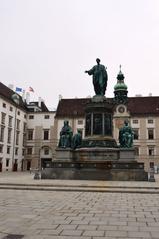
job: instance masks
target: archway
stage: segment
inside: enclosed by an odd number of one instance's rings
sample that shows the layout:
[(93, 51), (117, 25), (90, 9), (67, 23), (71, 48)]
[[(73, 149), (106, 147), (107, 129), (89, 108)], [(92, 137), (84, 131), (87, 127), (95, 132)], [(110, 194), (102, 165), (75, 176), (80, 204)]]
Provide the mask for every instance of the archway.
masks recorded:
[(42, 146), (40, 150), (40, 163), (39, 168), (43, 169), (44, 168), (49, 167), (52, 161), (52, 148), (50, 146), (44, 145), (46, 146)]

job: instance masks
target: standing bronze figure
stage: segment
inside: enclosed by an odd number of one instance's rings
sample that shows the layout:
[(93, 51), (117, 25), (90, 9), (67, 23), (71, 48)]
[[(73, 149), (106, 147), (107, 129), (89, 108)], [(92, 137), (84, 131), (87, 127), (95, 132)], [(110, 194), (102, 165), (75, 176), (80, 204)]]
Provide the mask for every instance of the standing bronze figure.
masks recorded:
[(96, 95), (100, 95), (104, 96), (105, 94), (106, 89), (107, 85), (108, 75), (107, 77), (107, 72), (105, 66), (100, 64), (100, 59), (98, 58), (96, 59), (97, 65), (93, 66), (93, 68), (87, 71), (84, 72), (90, 74), (88, 75), (93, 75), (93, 80), (94, 90)]

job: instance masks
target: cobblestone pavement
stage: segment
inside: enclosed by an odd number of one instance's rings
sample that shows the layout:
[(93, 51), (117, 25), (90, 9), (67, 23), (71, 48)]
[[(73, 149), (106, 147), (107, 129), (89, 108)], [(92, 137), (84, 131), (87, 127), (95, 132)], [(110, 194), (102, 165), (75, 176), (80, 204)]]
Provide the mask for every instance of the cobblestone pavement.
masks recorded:
[(156, 182), (136, 181), (110, 181), (82, 180), (34, 180), (34, 173), (22, 172), (2, 172), (4, 173), (0, 173), (0, 185), (3, 184), (14, 184), (25, 185), (34, 185), (55, 186), (53, 185), (60, 186), (84, 186), (103, 187), (129, 187), (150, 188), (155, 187), (159, 188), (159, 174), (155, 174), (155, 176)]
[(0, 189), (0, 239), (82, 239), (100, 239), (105, 238), (109, 239), (142, 238), (159, 238), (159, 195), (157, 194), (113, 193), (83, 192), (57, 192), (21, 190), (6, 190)]

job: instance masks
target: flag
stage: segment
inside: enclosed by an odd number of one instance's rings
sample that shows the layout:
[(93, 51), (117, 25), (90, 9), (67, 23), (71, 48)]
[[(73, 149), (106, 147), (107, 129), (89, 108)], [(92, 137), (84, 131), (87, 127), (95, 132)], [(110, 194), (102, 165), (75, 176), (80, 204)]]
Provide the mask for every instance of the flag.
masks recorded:
[(16, 87), (16, 90), (14, 91), (18, 92), (22, 92), (22, 88)]
[(34, 89), (31, 87), (29, 87), (29, 91), (32, 92), (34, 92)]

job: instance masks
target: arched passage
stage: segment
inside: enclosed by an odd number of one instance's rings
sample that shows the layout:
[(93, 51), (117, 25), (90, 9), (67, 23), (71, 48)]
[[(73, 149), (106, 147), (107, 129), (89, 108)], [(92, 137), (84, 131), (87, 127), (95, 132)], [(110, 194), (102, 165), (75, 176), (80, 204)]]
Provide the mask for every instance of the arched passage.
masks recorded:
[(43, 168), (49, 167), (49, 166), (52, 161), (52, 157), (53, 159), (52, 155), (52, 151), (51, 147), (47, 146), (42, 146), (40, 150), (40, 166), (41, 170)]

